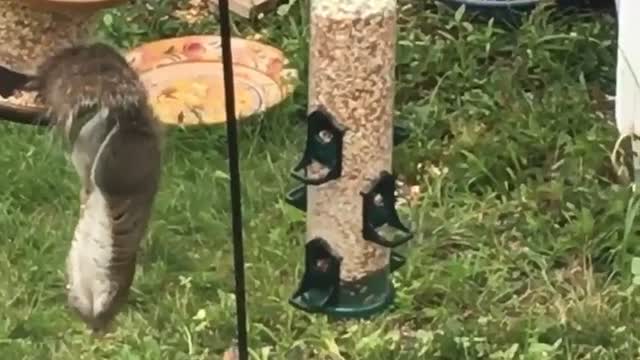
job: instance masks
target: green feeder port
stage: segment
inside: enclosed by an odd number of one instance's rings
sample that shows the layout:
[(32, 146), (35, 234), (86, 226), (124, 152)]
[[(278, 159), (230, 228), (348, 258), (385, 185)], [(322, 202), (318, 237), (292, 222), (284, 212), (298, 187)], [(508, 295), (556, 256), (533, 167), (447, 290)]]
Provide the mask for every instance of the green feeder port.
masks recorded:
[(325, 313), (335, 318), (365, 318), (373, 315), (392, 304), (394, 296), (393, 286), (389, 277), (390, 269), (386, 268), (375, 273), (370, 274), (359, 281), (347, 283), (341, 282), (339, 277), (342, 258), (334, 253), (325, 239), (317, 238), (307, 243), (306, 249), (305, 273), (301, 285), (290, 300), (291, 304), (298, 309), (312, 313)]
[[(320, 185), (329, 181), (339, 178), (342, 172), (342, 159), (343, 139), (346, 129), (340, 124), (335, 119), (324, 107), (320, 106), (308, 116), (307, 123), (307, 137), (305, 151), (302, 159), (291, 172), (292, 176), (305, 184), (314, 185)], [(314, 167), (318, 176), (313, 177), (309, 175), (310, 171), (306, 170), (310, 167)]]
[[(363, 199), (362, 213), (363, 221), (363, 230), (362, 235), (364, 239), (389, 248), (394, 248), (404, 244), (410, 240), (413, 236), (409, 229), (400, 221), (399, 216), (395, 208), (396, 199), (395, 190), (395, 178), (390, 173), (383, 171), (378, 179), (372, 183), (370, 187), (367, 191), (361, 192)], [(378, 229), (387, 224), (391, 230), (394, 230), (393, 239), (389, 239), (385, 236), (379, 233)]]
[(297, 186), (286, 194), (285, 201), (290, 205), (306, 213), (307, 202), (307, 198), (306, 185), (302, 184)]
[[(306, 184), (300, 184), (286, 194), (285, 201), (290, 205), (306, 213), (306, 201), (307, 199)], [(394, 125), (393, 130), (393, 145), (394, 147), (398, 146), (410, 138), (410, 131), (405, 127), (398, 125)], [(324, 162), (330, 165), (333, 164), (338, 164), (337, 159), (329, 158)], [(327, 149), (327, 151), (335, 157), (337, 157), (337, 150)], [(302, 177), (295, 168), (292, 172), (296, 178)], [(314, 145), (314, 149), (321, 149), (324, 144)], [(311, 132), (311, 136), (315, 136), (314, 132)], [(310, 143), (307, 143), (307, 147), (309, 147)]]

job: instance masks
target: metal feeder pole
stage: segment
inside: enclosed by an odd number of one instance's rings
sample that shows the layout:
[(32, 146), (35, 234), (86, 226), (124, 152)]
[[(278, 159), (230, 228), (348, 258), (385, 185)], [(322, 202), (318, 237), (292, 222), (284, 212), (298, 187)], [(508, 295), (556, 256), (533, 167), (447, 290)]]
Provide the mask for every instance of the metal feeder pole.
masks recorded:
[[(405, 260), (393, 252), (393, 248), (408, 241), (413, 235), (399, 220), (395, 207), (395, 178), (391, 175), (393, 146), (401, 141), (398, 128), (394, 133), (394, 85), (396, 29), (396, 0), (311, 0), (311, 22), (308, 126), (306, 148), (301, 160), (291, 174), (303, 184), (288, 194), (287, 201), (307, 213), (306, 255), (305, 272), (299, 288), (290, 300), (293, 305), (308, 312), (320, 312), (340, 317), (365, 317), (383, 310), (393, 302), (393, 287), (389, 274)], [(393, 238), (381, 233), (383, 226), (395, 230), (397, 236)]]

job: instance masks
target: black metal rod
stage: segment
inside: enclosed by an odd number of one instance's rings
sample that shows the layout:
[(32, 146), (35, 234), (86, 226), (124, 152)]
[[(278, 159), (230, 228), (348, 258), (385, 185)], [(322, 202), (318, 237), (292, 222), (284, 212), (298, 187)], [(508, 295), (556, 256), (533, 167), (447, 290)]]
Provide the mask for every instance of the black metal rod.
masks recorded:
[(245, 283), (245, 266), (243, 244), (241, 200), (241, 191), (238, 146), (237, 124), (235, 106), (233, 66), (231, 47), (231, 32), (228, 0), (218, 0), (219, 12), (224, 80), (228, 151), (229, 161), (231, 204), (235, 278), (236, 287), (235, 291), (236, 297), (237, 328), (239, 360), (248, 360), (248, 346)]

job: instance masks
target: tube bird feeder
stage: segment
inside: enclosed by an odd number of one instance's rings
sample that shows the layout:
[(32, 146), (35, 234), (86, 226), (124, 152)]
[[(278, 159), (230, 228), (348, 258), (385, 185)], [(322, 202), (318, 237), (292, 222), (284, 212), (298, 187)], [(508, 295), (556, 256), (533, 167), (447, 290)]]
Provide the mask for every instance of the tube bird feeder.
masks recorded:
[[(340, 317), (365, 317), (382, 310), (393, 302), (393, 287), (389, 274), (405, 260), (391, 249), (410, 240), (412, 234), (399, 220), (395, 207), (395, 179), (391, 172), (393, 146), (402, 140), (401, 128), (394, 129), (394, 86), (396, 27), (396, 0), (311, 0), (311, 22), (308, 125), (306, 148), (300, 162), (293, 170), (292, 175), (303, 184), (288, 194), (287, 201), (307, 213), (306, 250), (305, 272), (299, 288), (290, 301), (297, 308), (311, 312), (321, 312)], [(385, 229), (393, 229), (394, 237), (387, 235)]]

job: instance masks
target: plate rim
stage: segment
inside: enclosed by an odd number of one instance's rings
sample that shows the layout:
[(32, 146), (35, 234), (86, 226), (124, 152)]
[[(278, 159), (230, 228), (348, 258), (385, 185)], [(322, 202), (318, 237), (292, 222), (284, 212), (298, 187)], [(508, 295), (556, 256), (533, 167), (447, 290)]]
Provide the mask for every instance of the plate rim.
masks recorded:
[[(282, 62), (282, 67), (279, 72), (280, 78), (276, 79), (268, 73), (239, 62), (233, 61), (233, 67), (243, 68), (261, 74), (272, 81), (273, 86), (277, 87), (278, 95), (278, 100), (263, 109), (253, 112), (243, 117), (248, 118), (266, 111), (270, 108), (276, 106), (286, 100), (286, 98), (293, 94), (295, 88), (294, 84), (299, 78), (299, 72), (295, 67), (291, 66), (291, 62), (283, 50), (272, 45), (252, 39), (248, 39), (240, 37), (232, 37), (231, 43), (248, 43), (256, 46), (276, 53), (278, 57)], [(131, 57), (137, 53), (143, 54), (145, 48), (152, 47), (171, 47), (171, 43), (182, 43), (198, 39), (200, 43), (213, 40), (221, 40), (221, 36), (212, 34), (194, 34), (167, 38), (165, 38), (143, 43), (128, 50), (125, 56), (128, 61), (140, 76), (147, 73), (161, 68), (168, 67), (179, 64), (200, 63), (222, 64), (221, 60), (213, 60), (207, 59), (197, 60), (186, 59), (173, 61), (169, 63), (152, 64), (145, 70), (138, 70), (141, 66), (133, 66), (132, 62), (137, 59)], [(191, 126), (207, 126), (224, 124), (226, 120), (202, 123), (184, 124), (175, 122), (161, 121), (168, 126), (178, 126), (182, 127)], [(183, 53), (180, 50), (178, 54)]]

